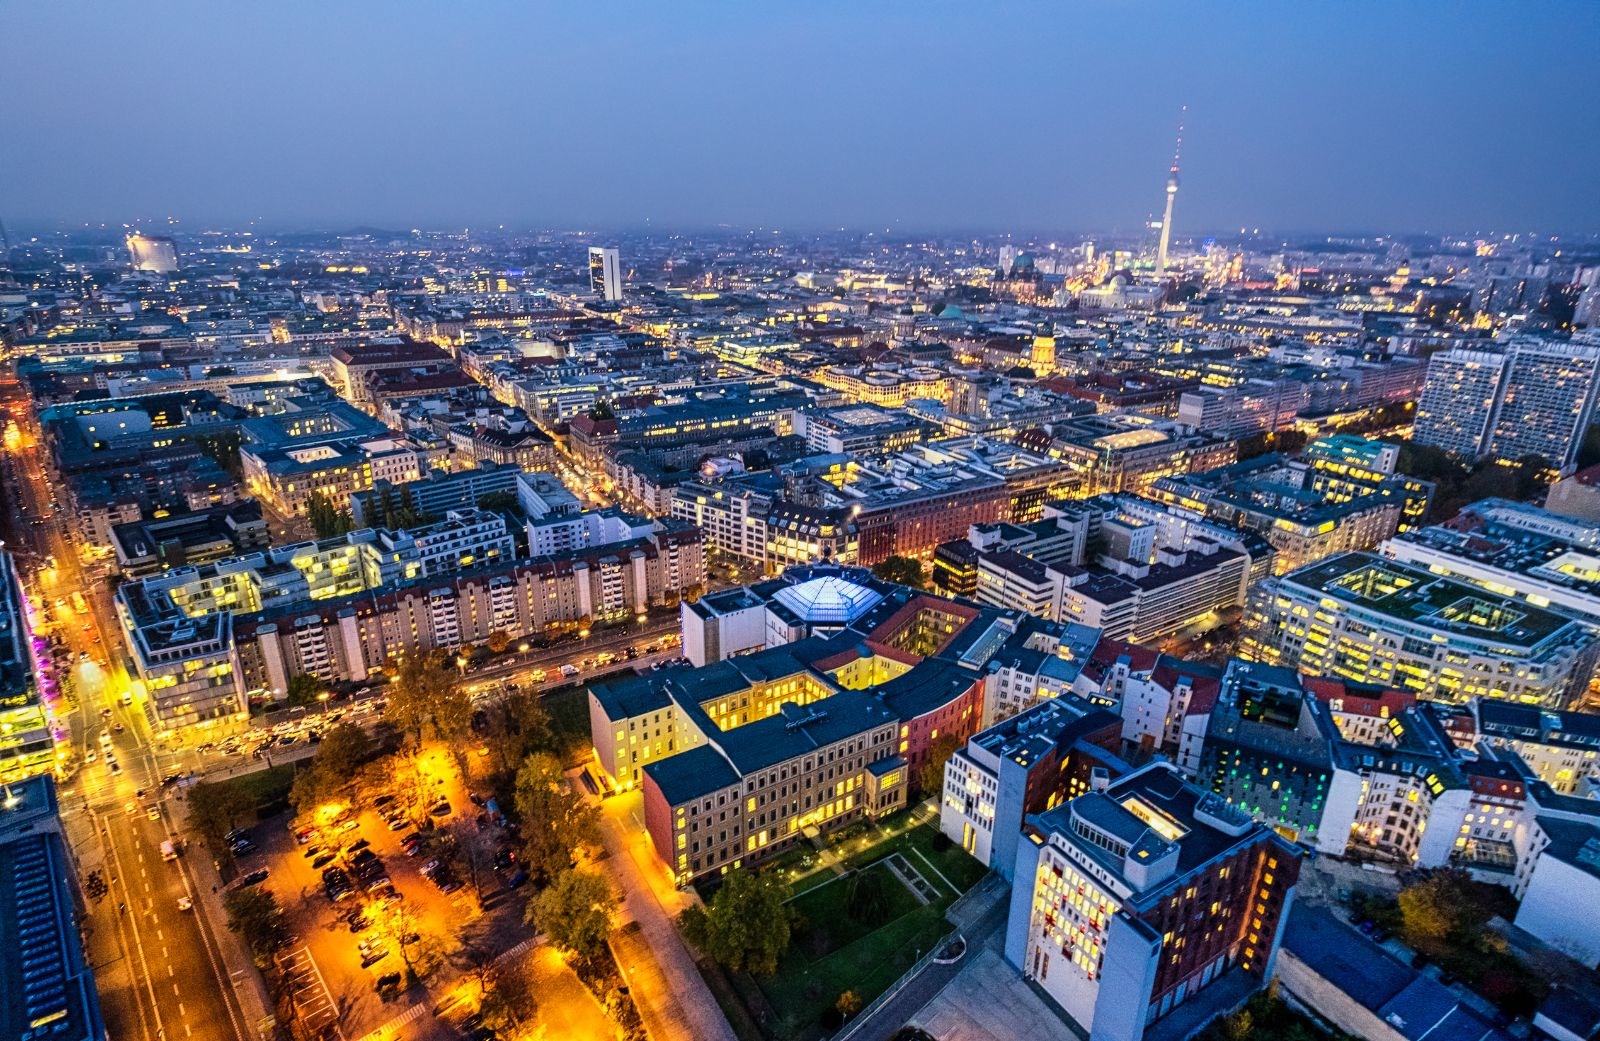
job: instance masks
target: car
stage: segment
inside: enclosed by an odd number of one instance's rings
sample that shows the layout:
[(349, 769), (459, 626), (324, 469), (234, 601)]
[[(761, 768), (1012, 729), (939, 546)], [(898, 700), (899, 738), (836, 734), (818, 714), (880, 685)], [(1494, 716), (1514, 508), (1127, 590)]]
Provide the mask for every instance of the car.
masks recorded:
[(425, 863), (421, 869), (421, 873), (426, 876), (431, 876), (443, 866), (442, 861), (436, 858)]
[(97, 761), (99, 757), (97, 753), (91, 750), (86, 753), (84, 759), (86, 763), (93, 763)]
[(379, 977), (375, 984), (377, 989), (380, 993), (389, 992), (397, 992), (402, 982), (402, 977), (400, 973), (388, 973)]
[(401, 894), (391, 885), (386, 888), (379, 890), (374, 896), (382, 908), (386, 909), (396, 903), (400, 902), (403, 898)]
[(515, 890), (527, 882), (530, 874), (525, 870), (519, 870), (509, 878), (506, 883), (507, 890)]
[(505, 870), (510, 868), (516, 861), (516, 855), (513, 849), (506, 847), (497, 851), (492, 860), (493, 866), (496, 870)]
[(411, 826), (409, 820), (402, 816), (388, 818), (386, 822), (388, 829), (393, 832), (402, 831)]
[(147, 810), (147, 819), (154, 821), (159, 821), (161, 818), (161, 814), (159, 809), (152, 806)]
[(307, 846), (302, 855), (308, 859), (316, 857), (327, 851), (325, 846), (320, 843), (315, 842)]
[(179, 911), (190, 911), (194, 905), (191, 897), (185, 896), (178, 898), (176, 905)]
[(112, 773), (121, 773), (121, 766), (115, 761), (108, 758), (108, 763)]
[(164, 776), (161, 780), (161, 787), (166, 788), (170, 787), (183, 779), (183, 775), (179, 774), (171, 774)]
[(384, 794), (374, 799), (373, 804), (375, 808), (381, 808), (395, 801), (396, 796), (392, 794)]
[(259, 884), (267, 879), (269, 873), (267, 868), (263, 867), (255, 870), (243, 876), (238, 883), (238, 888), (243, 888)]
[(387, 956), (389, 952), (386, 948), (380, 948), (372, 952), (363, 956), (361, 960), (362, 967), (366, 968), (377, 963)]
[(463, 888), (463, 884), (452, 877), (438, 886), (442, 894), (452, 894)]
[(342, 833), (356, 830), (359, 826), (359, 822), (353, 819), (344, 822), (338, 826), (337, 830)]
[(327, 868), (322, 871), (322, 879), (325, 884), (330, 884), (348, 881), (348, 873), (342, 868), (336, 866)]
[(370, 926), (371, 923), (362, 910), (358, 909), (346, 917), (350, 933), (360, 933)]
[(119, 722), (117, 722), (112, 725), (113, 732), (119, 734), (125, 732), (125, 725)]
[(318, 829), (314, 828), (305, 828), (296, 833), (297, 844), (306, 845), (312, 842), (320, 833)]
[(254, 843), (247, 839), (242, 839), (230, 844), (229, 848), (231, 853), (236, 857), (246, 855), (255, 852), (257, 848)]
[(475, 806), (482, 807), (486, 804), (483, 796), (476, 792), (469, 792), (468, 797), (470, 802)]
[(429, 816), (440, 817), (445, 817), (450, 815), (452, 809), (448, 801), (441, 801), (428, 809)]
[(324, 868), (335, 860), (335, 854), (331, 852), (323, 852), (314, 858), (310, 864), (313, 870)]
[(348, 855), (352, 855), (370, 848), (371, 843), (362, 837), (344, 846), (344, 853)]
[(248, 836), (248, 830), (244, 828), (235, 828), (227, 833), (225, 837), (226, 841), (232, 843)]

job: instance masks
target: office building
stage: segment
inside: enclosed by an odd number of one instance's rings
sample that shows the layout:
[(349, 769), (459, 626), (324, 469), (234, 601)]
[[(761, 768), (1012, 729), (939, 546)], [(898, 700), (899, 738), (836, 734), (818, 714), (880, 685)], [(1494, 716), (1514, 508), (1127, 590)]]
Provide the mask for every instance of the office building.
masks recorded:
[(11, 554), (0, 550), (0, 781), (11, 782), (34, 774), (51, 772), (57, 766), (55, 732), (49, 707), (41, 689), (35, 654), (43, 651), (42, 640), (37, 644), (30, 627), (28, 602)]
[(10, 784), (0, 798), (0, 980), (0, 1036), (26, 1041), (105, 1041), (107, 1029), (102, 1017), (94, 974), (83, 947), (85, 910), (78, 895), (77, 869), (63, 829), (53, 777), (38, 776)]
[(590, 247), (588, 251), (589, 279), (590, 292), (608, 303), (620, 302), (622, 298), (622, 274), (620, 268), (620, 255), (617, 247)]
[(974, 735), (947, 760), (940, 806), (940, 830), (982, 864), (1010, 879), (1025, 819), (1092, 790), (1096, 770), (1105, 778), (1128, 771), (1116, 754), (1121, 722), (1113, 713), (1070, 695), (1044, 701)]
[[(1029, 830), (1018, 846), (1005, 943), (1005, 959), (1041, 988), (1092, 1041), (1140, 1041), (1152, 1025), (1186, 1003), (1207, 1002), (1207, 989), (1233, 974), (1253, 990), (1269, 982), (1299, 873), (1300, 852), (1218, 796), (1187, 783), (1174, 765), (1156, 762), (1029, 819)], [(1224, 987), (1227, 1002), (1215, 1011), (1231, 1010), (1239, 991)]]
[(1422, 697), (1462, 703), (1473, 697), (1497, 698), (1561, 709), (1588, 686), (1600, 649), (1593, 626), (1524, 601), (1371, 554), (1348, 552), (1255, 585), (1250, 594), (1241, 646), (1243, 657), (1316, 675), (1408, 691)]

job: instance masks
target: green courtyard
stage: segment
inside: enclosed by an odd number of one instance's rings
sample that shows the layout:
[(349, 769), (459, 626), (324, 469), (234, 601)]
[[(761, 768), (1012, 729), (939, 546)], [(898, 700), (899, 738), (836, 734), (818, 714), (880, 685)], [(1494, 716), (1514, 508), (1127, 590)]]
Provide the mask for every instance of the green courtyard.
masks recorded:
[[(985, 868), (959, 848), (937, 839), (938, 829), (930, 822), (907, 827), (907, 817), (899, 823), (861, 826), (846, 833), (823, 854), (815, 850), (793, 851), (766, 870), (780, 872), (791, 888), (790, 906), (800, 918), (789, 948), (772, 978), (758, 980), (760, 990), (772, 1008), (775, 1037), (813, 1038), (821, 1035), (823, 1016), (848, 989), (864, 1004), (871, 1002), (952, 930), (944, 915), (947, 908), (986, 874)], [(850, 874), (880, 874), (884, 901), (873, 923), (859, 919), (850, 912)]]

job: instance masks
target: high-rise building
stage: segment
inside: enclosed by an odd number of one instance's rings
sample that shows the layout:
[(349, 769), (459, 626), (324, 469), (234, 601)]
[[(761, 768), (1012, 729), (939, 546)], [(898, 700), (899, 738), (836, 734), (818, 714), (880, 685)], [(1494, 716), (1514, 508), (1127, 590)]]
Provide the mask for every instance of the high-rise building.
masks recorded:
[(1593, 417), (1600, 380), (1600, 347), (1572, 341), (1530, 340), (1514, 343), (1507, 357), (1500, 402), (1491, 432), (1489, 454), (1513, 461), (1531, 455), (1542, 457), (1558, 469), (1571, 462)]
[(1017, 848), (1004, 957), (1044, 991), (1093, 1041), (1141, 1041), (1152, 1024), (1188, 1001), (1202, 1001), (1204, 988), (1226, 977), (1256, 990), (1269, 980), (1299, 872), (1300, 852), (1219, 795), (1189, 785), (1172, 763), (1157, 762), (1028, 819), (1029, 829)]
[(1530, 337), (1513, 341), (1501, 351), (1457, 349), (1435, 354), (1430, 362), (1414, 426), (1414, 439), (1475, 461), (1488, 455), (1514, 461), (1530, 455), (1542, 457), (1558, 469), (1570, 463), (1593, 416), (1600, 387), (1600, 345), (1580, 340), (1558, 341)]
[(170, 273), (179, 270), (176, 247), (173, 239), (165, 236), (148, 236), (137, 233), (130, 233), (126, 238), (126, 243), (132, 264), (136, 270), (160, 273)]
[(1489, 429), (1506, 361), (1504, 355), (1489, 351), (1454, 349), (1433, 355), (1419, 402), (1413, 430), (1413, 440), (1470, 459), (1477, 459), (1485, 452)]
[(591, 292), (601, 296), (607, 302), (619, 302), (622, 296), (622, 288), (619, 250), (615, 247), (597, 247), (589, 248), (589, 271)]

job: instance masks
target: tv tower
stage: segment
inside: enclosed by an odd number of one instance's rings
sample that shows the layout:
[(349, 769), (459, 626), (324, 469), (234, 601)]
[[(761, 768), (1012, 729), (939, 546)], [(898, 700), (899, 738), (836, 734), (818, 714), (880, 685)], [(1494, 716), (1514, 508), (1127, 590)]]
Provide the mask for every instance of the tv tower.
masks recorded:
[(1166, 186), (1166, 196), (1164, 216), (1161, 227), (1156, 268), (1156, 275), (1158, 279), (1164, 276), (1167, 264), (1175, 197), (1179, 187), (1179, 171), (1182, 139), (1187, 106), (1183, 105), (1180, 111), (1180, 117), (1174, 154)]

